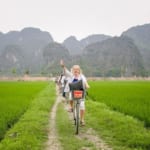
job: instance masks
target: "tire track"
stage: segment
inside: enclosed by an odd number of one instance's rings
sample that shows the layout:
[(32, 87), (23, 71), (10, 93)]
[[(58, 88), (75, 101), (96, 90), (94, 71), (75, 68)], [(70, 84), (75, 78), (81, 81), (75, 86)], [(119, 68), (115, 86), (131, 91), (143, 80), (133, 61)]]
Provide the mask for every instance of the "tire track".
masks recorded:
[[(81, 127), (78, 135), (74, 135), (81, 140), (85, 139), (86, 140), (92, 143), (96, 149), (97, 150), (114, 150), (108, 146), (104, 141), (103, 139), (99, 137), (94, 129), (90, 128), (86, 129), (87, 130), (83, 130), (81, 129), (85, 127)], [(69, 112), (68, 113), (69, 119), (73, 122), (74, 122), (73, 118), (73, 114)], [(64, 104), (64, 109), (67, 110), (69, 109), (69, 105), (65, 103)], [(82, 147), (81, 150), (91, 150), (91, 148), (89, 147)]]
[(58, 135), (56, 129), (56, 117), (57, 107), (61, 100), (61, 96), (59, 96), (58, 89), (57, 85), (56, 87), (56, 90), (57, 96), (56, 100), (52, 108), (50, 115), (49, 124), (49, 128), (48, 141), (46, 145), (46, 150), (62, 150), (61, 144), (60, 143), (58, 139)]

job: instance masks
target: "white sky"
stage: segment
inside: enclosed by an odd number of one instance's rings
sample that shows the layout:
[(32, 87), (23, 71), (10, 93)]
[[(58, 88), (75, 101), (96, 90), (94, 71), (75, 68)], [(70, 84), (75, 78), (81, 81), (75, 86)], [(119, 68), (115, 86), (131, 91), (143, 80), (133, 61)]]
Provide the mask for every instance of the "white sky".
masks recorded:
[(78, 40), (79, 40), (89, 35), (94, 34), (103, 34), (115, 36), (119, 36), (124, 31), (133, 26), (147, 24), (145, 23), (150, 23), (150, 0), (0, 0), (0, 31), (5, 33), (11, 30), (21, 30), (25, 27), (35, 27), (39, 28), (44, 31), (48, 31), (57, 42), (62, 42), (66, 38), (71, 35), (76, 36)]

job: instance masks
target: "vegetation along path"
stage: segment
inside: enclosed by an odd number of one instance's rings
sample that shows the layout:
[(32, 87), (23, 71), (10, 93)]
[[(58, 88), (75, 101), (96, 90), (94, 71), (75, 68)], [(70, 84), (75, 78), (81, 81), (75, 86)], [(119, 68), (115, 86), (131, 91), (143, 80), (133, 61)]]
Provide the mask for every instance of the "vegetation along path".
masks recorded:
[(55, 102), (51, 110), (50, 117), (50, 121), (49, 119), (50, 124), (49, 127), (50, 125), (49, 130), (48, 139), (47, 146), (47, 150), (59, 150), (63, 149), (61, 147), (60, 141), (59, 143), (57, 132), (56, 134), (56, 125), (55, 121), (56, 115), (57, 107), (61, 100), (61, 96), (60, 98), (57, 88), (59, 87), (56, 87), (57, 97)]
[[(80, 127), (80, 130), (78, 135), (74, 135), (77, 136), (75, 137), (81, 140), (85, 140), (91, 143), (92, 143), (93, 146), (94, 144), (95, 149), (98, 150), (111, 150), (113, 149), (109, 147), (97, 134), (95, 130), (91, 127), (92, 128)], [(72, 113), (68, 112), (69, 119), (74, 123), (74, 122), (73, 118)], [(83, 150), (91, 150), (91, 148), (87, 146), (84, 146), (80, 149)], [(65, 104), (64, 106), (65, 110), (68, 110), (69, 108), (69, 106)]]
[[(60, 102), (66, 102), (60, 94), (59, 95), (58, 88), (56, 88), (57, 96), (56, 101), (54, 105), (50, 114), (50, 123), (48, 139), (47, 146), (47, 150), (58, 150), (65, 149), (61, 146), (60, 139), (60, 138), (57, 132), (56, 125), (56, 119), (57, 107), (59, 106)], [(85, 126), (86, 127), (82, 127), (79, 134), (77, 135), (73, 134), (75, 133), (69, 133), (74, 135), (74, 139), (75, 138), (79, 140), (84, 142), (85, 141), (91, 143), (92, 146), (93, 144), (93, 147), (90, 147), (88, 144), (82, 145), (81, 150), (92, 150), (93, 148), (97, 150), (112, 150), (112, 148), (108, 148), (110, 147), (99, 137), (94, 129), (90, 128), (88, 128)], [(73, 122), (73, 118), (72, 113), (68, 112), (68, 116), (69, 120)], [(66, 112), (69, 108), (68, 104), (64, 103), (63, 104), (65, 110)], [(71, 127), (74, 128), (74, 125)]]

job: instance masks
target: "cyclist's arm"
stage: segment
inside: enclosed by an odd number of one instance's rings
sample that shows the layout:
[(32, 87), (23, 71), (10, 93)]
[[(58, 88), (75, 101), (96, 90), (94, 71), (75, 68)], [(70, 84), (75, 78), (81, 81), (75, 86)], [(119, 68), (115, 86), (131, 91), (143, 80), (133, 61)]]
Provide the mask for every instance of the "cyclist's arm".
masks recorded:
[(89, 84), (88, 83), (88, 82), (85, 83), (86, 89), (90, 88)]
[(72, 77), (72, 73), (66, 68), (64, 63), (62, 59), (60, 62), (61, 67), (63, 68), (64, 74), (66, 77)]
[(85, 89), (91, 88), (90, 87), (85, 76), (83, 75), (82, 74), (82, 78)]

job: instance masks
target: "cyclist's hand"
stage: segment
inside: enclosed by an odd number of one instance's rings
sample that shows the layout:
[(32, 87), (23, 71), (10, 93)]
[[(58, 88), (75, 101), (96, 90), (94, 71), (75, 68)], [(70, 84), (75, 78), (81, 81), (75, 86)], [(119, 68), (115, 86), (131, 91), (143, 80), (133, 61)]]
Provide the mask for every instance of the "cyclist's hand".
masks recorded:
[(90, 88), (89, 84), (86, 82), (85, 85), (86, 89)]
[(65, 67), (64, 62), (63, 60), (60, 60), (60, 63), (61, 67)]

